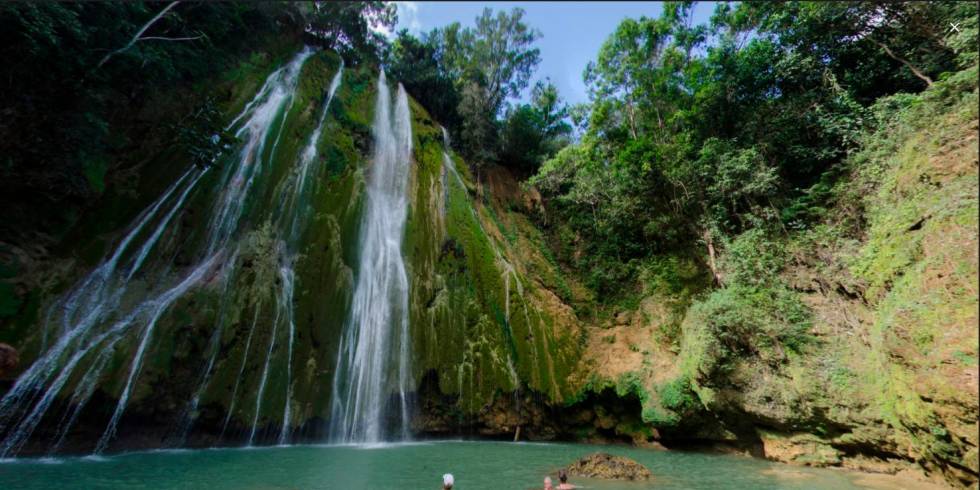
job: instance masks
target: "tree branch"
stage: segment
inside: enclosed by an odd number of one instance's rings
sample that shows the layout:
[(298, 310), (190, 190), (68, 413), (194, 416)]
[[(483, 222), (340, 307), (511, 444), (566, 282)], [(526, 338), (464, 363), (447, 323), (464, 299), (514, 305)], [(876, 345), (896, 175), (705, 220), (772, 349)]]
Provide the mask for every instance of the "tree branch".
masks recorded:
[(167, 41), (187, 41), (199, 39), (204, 38), (204, 34), (192, 37), (175, 38), (159, 37), (147, 37), (139, 39), (138, 41), (156, 40)]
[(137, 42), (141, 40), (140, 36), (146, 32), (152, 25), (158, 21), (170, 10), (178, 4), (181, 0), (175, 0), (162, 9), (159, 13), (142, 26), (142, 27), (125, 46), (109, 53), (104, 57), (102, 58), (93, 71), (97, 70), (107, 62), (110, 58), (131, 48)]
[(717, 286), (720, 287), (724, 286), (724, 278), (717, 265), (716, 260), (716, 252), (711, 232), (706, 228), (704, 228), (702, 236), (707, 247), (709, 261), (708, 263), (710, 271)]
[(914, 75), (926, 82), (927, 86), (932, 86), (933, 82), (932, 79), (920, 71), (908, 61), (898, 56), (886, 45), (868, 36), (867, 39), (878, 46), (885, 51), (887, 55), (906, 66), (912, 71)]

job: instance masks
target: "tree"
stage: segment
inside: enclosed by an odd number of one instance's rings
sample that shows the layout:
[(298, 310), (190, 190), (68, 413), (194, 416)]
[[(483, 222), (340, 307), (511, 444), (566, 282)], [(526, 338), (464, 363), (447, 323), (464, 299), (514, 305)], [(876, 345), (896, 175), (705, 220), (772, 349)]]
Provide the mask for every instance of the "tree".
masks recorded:
[(522, 20), (525, 12), (519, 8), (513, 8), (509, 14), (500, 10), (495, 17), (491, 9), (486, 8), (476, 20), (476, 29), (464, 31), (462, 43), (467, 52), (469, 71), (478, 75), (478, 79), (486, 92), (486, 111), (496, 117), (500, 113), (506, 100), (511, 97), (517, 97), (528, 85), (532, 72), (540, 61), (540, 51), (531, 45), (541, 36), (540, 32), (527, 26)]
[(225, 130), (226, 122), (218, 108), (213, 97), (207, 97), (202, 104), (176, 123), (172, 128), (177, 134), (178, 145), (190, 156), (193, 164), (201, 168), (206, 168), (214, 164), (221, 153), (227, 150), (236, 140), (234, 135)]
[(461, 92), (460, 102), (457, 109), (461, 119), (461, 123), (458, 140), (461, 153), (469, 159), (479, 169), (497, 160), (498, 127), (496, 119), (487, 114), (484, 103), (485, 99), (485, 90), (480, 84), (474, 81), (464, 83)]
[(95, 69), (101, 68), (110, 58), (133, 47), (137, 42), (154, 40), (161, 41), (192, 41), (202, 38), (203, 34), (191, 37), (145, 36), (146, 31), (162, 18), (173, 8), (179, 3), (180, 0), (172, 2), (166, 6), (138, 30), (126, 45), (105, 55), (96, 66)]
[(558, 94), (557, 88), (549, 81), (539, 81), (533, 89), (531, 98), (532, 104), (523, 104), (510, 108), (503, 124), (500, 163), (527, 175), (536, 172), (542, 161), (554, 155), (569, 142), (571, 127), (566, 120), (568, 116), (568, 109)]
[(385, 29), (391, 30), (397, 22), (397, 12), (394, 2), (370, 1), (316, 1), (308, 15), (306, 31), (318, 43), (327, 48), (338, 52), (350, 65), (362, 60), (376, 62), (382, 59), (387, 40), (379, 31)]
[(599, 114), (619, 113), (630, 137), (635, 139), (644, 132), (639, 106), (645, 104), (656, 66), (661, 63), (661, 55), (667, 41), (667, 32), (665, 23), (643, 17), (639, 20), (625, 19), (602, 45), (596, 62), (591, 62), (587, 65), (584, 77), (589, 87), (591, 97), (600, 108)]
[(541, 33), (523, 23), (524, 10), (515, 7), (510, 13), (500, 11), (495, 16), (489, 7), (478, 17), (474, 28), (462, 28), (457, 22), (430, 34), (429, 39), (438, 47), (436, 51), (447, 75), (452, 78), (460, 94), (458, 112), (462, 120), (458, 140), (461, 151), (479, 167), (497, 160), (498, 118), (504, 109), (507, 99), (517, 97), (528, 85), (532, 73), (540, 60), (539, 50), (531, 46)]
[(569, 116), (569, 109), (560, 96), (557, 87), (549, 80), (537, 82), (532, 92), (531, 100), (535, 111), (540, 115), (543, 133), (551, 139), (570, 134), (571, 126), (565, 121)]
[(740, 5), (734, 11), (756, 25), (761, 33), (778, 40), (779, 44), (803, 56), (811, 57), (834, 72), (835, 76), (861, 101), (875, 99), (893, 87), (911, 91), (920, 90), (931, 84), (937, 74), (954, 68), (955, 54), (946, 41), (949, 21), (959, 16), (961, 7), (960, 2), (941, 1), (933, 2), (850, 2), (792, 2), (765, 5), (756, 3)]
[[(530, 182), (538, 186), (551, 212), (550, 222), (574, 229), (578, 249), (571, 259), (602, 295), (614, 291), (629, 274), (629, 265), (660, 253), (693, 254), (719, 286), (727, 287), (723, 261), (734, 238), (748, 233), (781, 234), (816, 221), (829, 206), (836, 180), (847, 173), (847, 157), (873, 122), (868, 106), (884, 95), (922, 90), (958, 69), (976, 66), (976, 3), (940, 2), (747, 2), (718, 4), (709, 25), (692, 25), (692, 2), (666, 2), (660, 18), (625, 19), (602, 45), (595, 62), (584, 73), (591, 104), (571, 110), (574, 122), (589, 117), (579, 142), (546, 159)], [(522, 135), (544, 122), (527, 106), (510, 111), (503, 140), (523, 149), (507, 151), (517, 158), (538, 141)], [(950, 33), (949, 24), (959, 24), (962, 32)]]
[(459, 117), (457, 110), (460, 99), (460, 95), (442, 60), (442, 51), (438, 35), (424, 35), (421, 40), (409, 34), (407, 30), (401, 30), (391, 45), (386, 66), (389, 74), (404, 85), (405, 89), (440, 123), (452, 132), (459, 128)]

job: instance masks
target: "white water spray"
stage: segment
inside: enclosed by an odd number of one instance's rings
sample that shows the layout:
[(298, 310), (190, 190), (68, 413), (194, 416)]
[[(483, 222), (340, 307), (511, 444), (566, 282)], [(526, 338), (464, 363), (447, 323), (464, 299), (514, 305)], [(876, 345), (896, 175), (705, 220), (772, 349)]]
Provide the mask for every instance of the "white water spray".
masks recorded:
[(366, 207), (359, 238), (360, 259), (350, 316), (340, 346), (334, 380), (331, 416), (331, 439), (344, 442), (379, 442), (390, 436), (384, 420), (396, 410), (400, 418), (400, 438), (408, 438), (409, 395), (412, 385), (410, 368), (408, 328), (408, 279), (401, 249), (407, 213), (407, 187), (412, 145), (411, 118), (405, 89), (399, 84), (393, 115), (391, 108), (391, 97), (384, 72), (379, 77), (373, 132), (375, 148), (367, 184)]
[[(16, 454), (31, 435), (79, 365), (89, 366), (72, 392), (70, 413), (63, 416), (54, 448), (58, 447), (94, 391), (99, 378), (119, 340), (133, 330), (140, 334), (124, 387), (111, 419), (96, 448), (97, 453), (103, 451), (112, 440), (152, 340), (157, 322), (175, 301), (205, 280), (227, 254), (228, 245), (237, 228), (252, 186), (264, 163), (272, 160), (273, 151), (266, 151), (265, 143), (278, 124), (281, 132), (282, 121), (293, 98), (300, 68), (313, 51), (305, 49), (286, 66), (272, 73), (258, 94), (228, 128), (245, 119), (236, 135), (245, 140), (237, 159), (226, 166), (221, 193), (212, 210), (207, 250), (196, 263), (182, 271), (175, 271), (169, 266), (149, 272), (139, 288), (149, 286), (150, 290), (135, 289), (131, 281), (207, 170), (191, 168), (141, 215), (110, 256), (66, 294), (60, 302), (60, 310), (50, 310), (60, 325), (57, 339), (21, 376), (0, 401), (0, 432), (6, 435), (0, 445), (0, 458)], [(128, 261), (124, 260), (134, 243), (139, 243), (137, 252)], [(138, 242), (144, 231), (154, 221), (154, 231)], [(133, 295), (142, 295), (142, 299), (129, 305), (123, 301), (131, 302)]]

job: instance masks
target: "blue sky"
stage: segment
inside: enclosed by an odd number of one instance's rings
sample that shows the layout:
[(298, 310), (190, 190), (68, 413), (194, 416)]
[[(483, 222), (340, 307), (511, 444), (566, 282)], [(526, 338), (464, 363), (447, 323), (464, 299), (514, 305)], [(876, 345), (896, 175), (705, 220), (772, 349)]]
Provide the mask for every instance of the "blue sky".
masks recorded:
[[(465, 27), (474, 25), (474, 20), (486, 6), (496, 11), (519, 7), (525, 10), (525, 22), (543, 33), (537, 44), (541, 52), (541, 61), (532, 81), (549, 77), (558, 88), (561, 95), (569, 103), (587, 102), (588, 98), (582, 75), (587, 63), (595, 58), (601, 45), (623, 18), (658, 17), (663, 9), (660, 2), (424, 2), (397, 2), (399, 19), (396, 31), (405, 28), (417, 34), (458, 21)], [(706, 22), (715, 7), (705, 1), (695, 7), (695, 23)]]

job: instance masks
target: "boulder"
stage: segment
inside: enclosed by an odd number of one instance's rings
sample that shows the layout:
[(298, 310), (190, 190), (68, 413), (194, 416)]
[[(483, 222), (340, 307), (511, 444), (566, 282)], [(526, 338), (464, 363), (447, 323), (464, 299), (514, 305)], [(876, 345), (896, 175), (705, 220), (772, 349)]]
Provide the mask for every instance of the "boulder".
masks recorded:
[(567, 469), (568, 473), (572, 475), (592, 478), (633, 481), (642, 481), (649, 480), (653, 474), (643, 465), (627, 457), (615, 456), (605, 453), (595, 453), (585, 457), (570, 465)]

